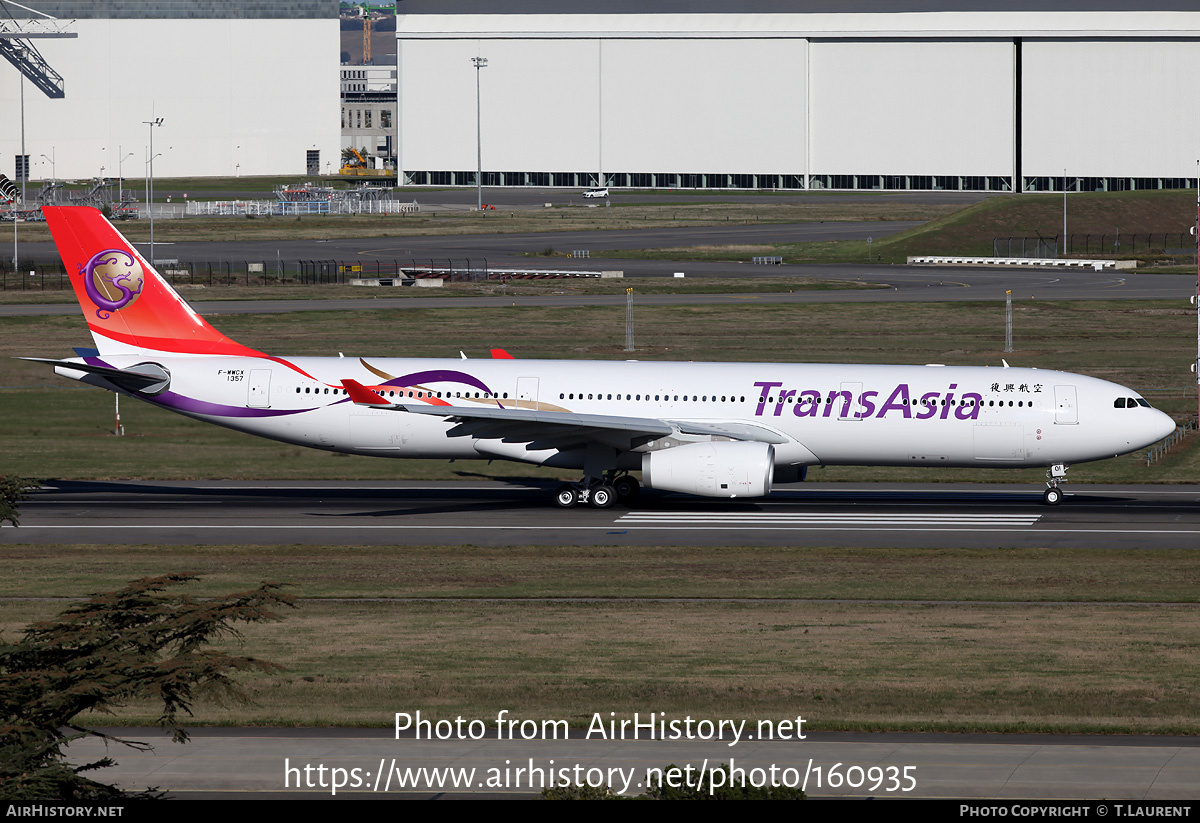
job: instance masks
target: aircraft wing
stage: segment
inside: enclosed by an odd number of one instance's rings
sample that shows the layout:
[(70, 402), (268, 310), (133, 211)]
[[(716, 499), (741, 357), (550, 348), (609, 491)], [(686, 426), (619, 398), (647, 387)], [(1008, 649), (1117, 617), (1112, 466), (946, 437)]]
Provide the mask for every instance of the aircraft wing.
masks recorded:
[(597, 440), (627, 450), (656, 438), (677, 434), (722, 436), (734, 439), (779, 444), (788, 442), (787, 438), (768, 428), (748, 423), (682, 420), (533, 410), (534, 409), (448, 406), (390, 402), (353, 380), (342, 380), (352, 401), (360, 405), (417, 414), (439, 416), (459, 424), (447, 434), (454, 436), (470, 436), (514, 442), (536, 443), (543, 448), (561, 448), (563, 444), (585, 440)]

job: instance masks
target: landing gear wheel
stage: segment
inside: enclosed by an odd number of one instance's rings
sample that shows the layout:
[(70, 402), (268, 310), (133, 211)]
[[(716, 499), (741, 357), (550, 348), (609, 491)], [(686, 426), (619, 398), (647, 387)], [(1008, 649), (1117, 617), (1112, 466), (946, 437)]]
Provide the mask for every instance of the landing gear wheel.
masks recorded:
[(1043, 496), (1045, 504), (1053, 506), (1060, 504), (1063, 498), (1063, 492), (1057, 487), (1048, 487)]
[(611, 507), (615, 501), (616, 497), (616, 493), (612, 487), (605, 485), (600, 485), (591, 489), (590, 502), (593, 507), (600, 509)]
[(640, 485), (634, 477), (628, 475), (624, 475), (614, 480), (612, 486), (620, 502), (630, 502), (638, 496), (640, 489)]
[(571, 486), (563, 485), (555, 492), (555, 501), (560, 508), (571, 508), (576, 506), (579, 501), (579, 496), (577, 491)]

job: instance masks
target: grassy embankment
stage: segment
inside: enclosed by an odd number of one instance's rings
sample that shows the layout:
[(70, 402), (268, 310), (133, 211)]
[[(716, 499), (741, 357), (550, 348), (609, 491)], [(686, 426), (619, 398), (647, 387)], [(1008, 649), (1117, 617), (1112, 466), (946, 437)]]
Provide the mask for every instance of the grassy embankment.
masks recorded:
[[(993, 238), (1022, 237), (1056, 237), (1062, 233), (1062, 195), (1022, 195), (990, 198), (914, 228), (872, 241), (870, 254), (881, 263), (904, 263), (909, 255), (993, 255)], [(1170, 232), (1186, 234), (1196, 219), (1196, 195), (1194, 190), (1068, 194), (1068, 233), (1080, 237), (1094, 235), (1093, 243), (1098, 245), (1098, 236), (1105, 235), (1112, 244), (1118, 231), (1125, 237), (1126, 253), (1096, 254), (1094, 245), (1091, 257), (1136, 258), (1144, 265), (1171, 262), (1170, 255), (1146, 252), (1141, 246), (1132, 254), (1128, 252), (1129, 235)], [(780, 255), (786, 263), (867, 262), (869, 246), (865, 240), (837, 241), (726, 247), (672, 248), (595, 252), (595, 256), (684, 260), (744, 260), (757, 255)], [(1082, 251), (1069, 256), (1082, 257)]]

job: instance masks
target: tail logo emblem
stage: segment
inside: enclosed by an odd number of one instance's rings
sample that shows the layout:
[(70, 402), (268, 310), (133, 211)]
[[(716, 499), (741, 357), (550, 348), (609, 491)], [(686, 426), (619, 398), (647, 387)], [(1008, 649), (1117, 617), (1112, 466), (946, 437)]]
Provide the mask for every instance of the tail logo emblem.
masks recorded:
[(139, 262), (123, 250), (106, 250), (96, 254), (80, 270), (86, 292), (97, 308), (96, 314), (99, 319), (107, 319), (111, 312), (127, 307), (134, 302), (141, 293), (144, 285), (144, 273)]

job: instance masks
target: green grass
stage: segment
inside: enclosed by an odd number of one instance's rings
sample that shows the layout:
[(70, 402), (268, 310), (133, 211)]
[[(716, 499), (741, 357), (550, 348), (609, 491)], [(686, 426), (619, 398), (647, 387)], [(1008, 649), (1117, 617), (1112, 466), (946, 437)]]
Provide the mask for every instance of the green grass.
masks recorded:
[[(420, 709), (426, 717), (491, 716), (504, 707), (518, 717), (563, 718), (582, 725), (593, 711), (649, 711), (737, 718), (806, 716), (811, 729), (1196, 733), (1200, 728), (1200, 629), (1194, 619), (1200, 556), (1188, 551), (1154, 552), (1154, 563), (1135, 550), (836, 549), (832, 548), (511, 547), (449, 546), (374, 548), (319, 546), (156, 547), (7, 546), (4, 597), (78, 596), (145, 574), (188, 569), (204, 575), (195, 596), (246, 589), (265, 579), (291, 581), (301, 604), (280, 623), (248, 628), (245, 652), (285, 665), (287, 671), (245, 680), (259, 706), (234, 708), (203, 700), (197, 705), (196, 724), (379, 725), (397, 711)], [(0, 627), (7, 633), (61, 610), (62, 601), (0, 600)], [(88, 723), (153, 723), (151, 708), (136, 705)]]
[(752, 601), (817, 600), (1033, 603), (1200, 603), (1200, 553), (1188, 550), (1155, 551), (1151, 564), (1143, 551), (1082, 549), (937, 549), (793, 547), (624, 546), (616, 539), (606, 546), (437, 546), (371, 547), (327, 545), (201, 546), (7, 545), (0, 598), (81, 597), (166, 568), (200, 574), (203, 580), (190, 588), (195, 596), (212, 596), (267, 580), (289, 580), (291, 595), (309, 599), (466, 598), (561, 599), (582, 598), (747, 599)]

